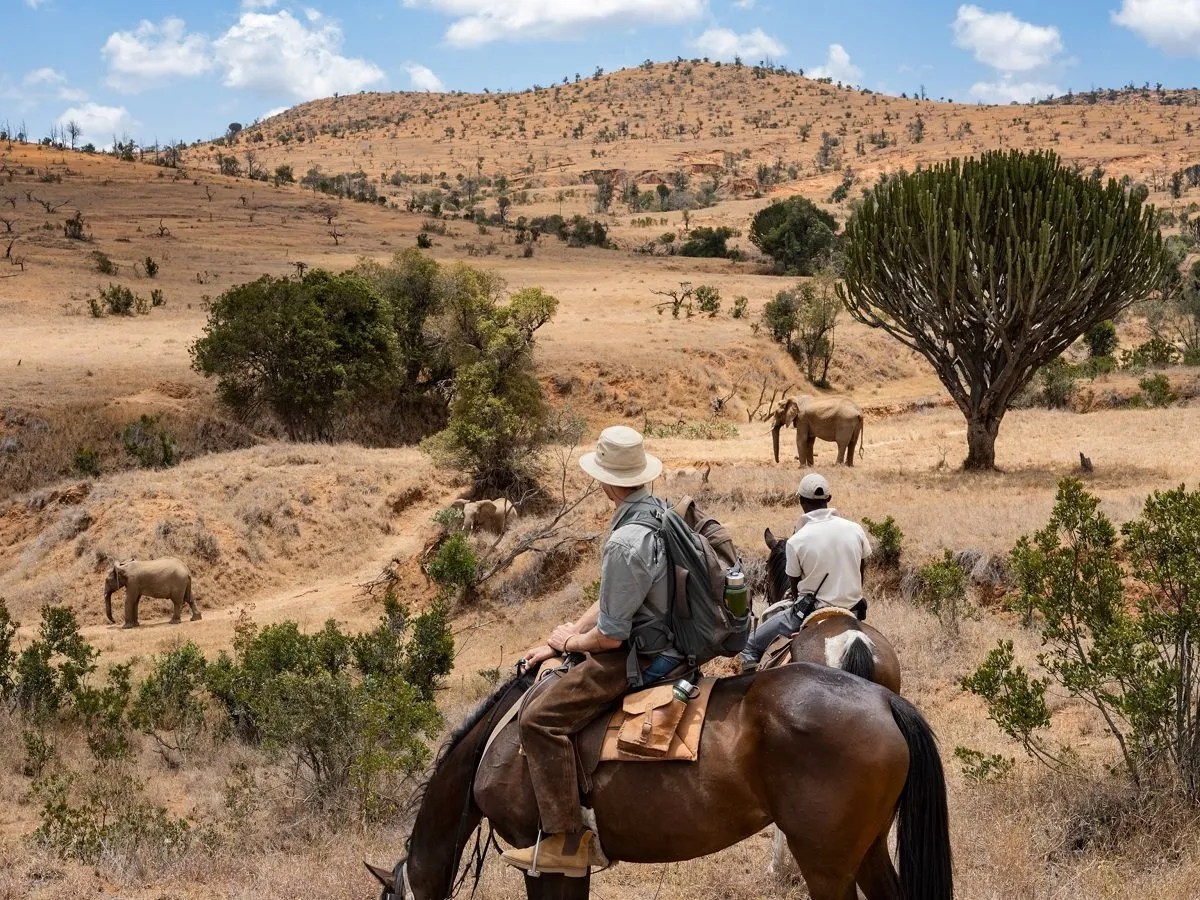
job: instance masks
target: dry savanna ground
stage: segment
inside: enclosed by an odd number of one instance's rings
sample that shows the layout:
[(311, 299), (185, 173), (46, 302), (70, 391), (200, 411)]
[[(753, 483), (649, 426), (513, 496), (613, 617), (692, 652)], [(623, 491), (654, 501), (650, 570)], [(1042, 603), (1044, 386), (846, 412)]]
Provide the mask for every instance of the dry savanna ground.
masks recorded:
[[(380, 611), (362, 587), (389, 571), (406, 602), (420, 609), (433, 595), (415, 560), (438, 531), (430, 516), (464, 491), (464, 480), (412, 448), (363, 448), (352, 443), (289, 445), (268, 429), (229, 423), (186, 352), (205, 324), (205, 301), (250, 278), (295, 273), (297, 263), (336, 269), (412, 246), (429, 213), (403, 209), (411, 193), (478, 175), (528, 193), (513, 215), (592, 213), (593, 175), (601, 170), (651, 189), (684, 173), (691, 188), (717, 177), (717, 205), (690, 212), (690, 223), (745, 228), (769, 195), (801, 193), (824, 202), (843, 174), (816, 166), (822, 131), (839, 137), (842, 160), (867, 185), (880, 173), (994, 147), (1052, 147), (1074, 163), (1161, 186), (1168, 173), (1188, 163), (1190, 125), (1200, 125), (1195, 93), (1124, 92), (1095, 104), (983, 107), (885, 97), (746, 67), (661, 64), (516, 95), (358, 95), (311, 103), (244, 131), (233, 146), (189, 147), (181, 170), (25, 145), (0, 146), (0, 217), (14, 242), (0, 268), (0, 590), (27, 638), (42, 603), (71, 605), (104, 662), (137, 661), (189, 639), (211, 656), (230, 645), (237, 618), (370, 628)], [(682, 211), (625, 212), (606, 215), (616, 249), (571, 248), (545, 237), (526, 258), (506, 231), (449, 219), (430, 252), (441, 262), (464, 261), (499, 272), (513, 288), (540, 284), (562, 301), (557, 317), (538, 334), (537, 369), (552, 403), (601, 424), (665, 425), (708, 421), (713, 398), (724, 400), (718, 419), (737, 430), (725, 439), (650, 438), (670, 470), (708, 463), (711, 476), (660, 482), (660, 493), (694, 492), (729, 526), (748, 557), (761, 558), (764, 526), (784, 534), (799, 513), (791, 493), (801, 473), (784, 436), (783, 463), (772, 462), (764, 401), (803, 380), (786, 355), (750, 326), (786, 281), (770, 274), (762, 261), (693, 260), (631, 252), (661, 232), (682, 230)], [(865, 451), (855, 468), (832, 470), (833, 446), (817, 444), (817, 466), (832, 477), (836, 504), (852, 517), (894, 517), (905, 533), (905, 564), (916, 565), (948, 548), (1000, 555), (1046, 520), (1059, 477), (1077, 472), (1080, 451), (1093, 460), (1088, 484), (1117, 522), (1135, 517), (1150, 490), (1194, 483), (1200, 464), (1197, 372), (1179, 367), (1165, 373), (1184, 400), (1166, 410), (1116, 408), (1138, 390), (1136, 377), (1118, 373), (1085, 385), (1088, 412), (1012, 410), (1000, 433), (997, 475), (960, 473), (966, 429), (926, 364), (884, 336), (847, 321), (839, 325), (832, 384), (867, 409)], [(1029, 665), (1039, 648), (981, 585), (978, 614), (952, 636), (889, 581), (876, 581), (872, 618), (898, 645), (908, 694), (938, 730), (948, 773), (959, 897), (1189, 897), (1200, 874), (1200, 832), (1194, 813), (1168, 808), (1121, 814), (1128, 804), (1104, 770), (1114, 751), (1094, 715), (1059, 696), (1058, 737), (1076, 747), (1090, 768), (1087, 779), (1053, 777), (1024, 759), (1002, 786), (968, 782), (951, 755), (956, 745), (1017, 756), (957, 682), (1004, 635)], [(295, 809), (279, 775), (260, 769), (260, 794), (230, 843), (172, 858), (106, 856), (96, 868), (57, 860), (27, 840), (39, 817), (23, 772), (19, 722), (0, 729), (0, 794), (13, 799), (0, 813), (0, 897), (44, 898), (95, 892), (132, 899), (282, 896), (373, 897), (361, 858), (389, 864), (401, 849), (405, 824), (334, 830)], [(581, 540), (550, 565), (523, 560), (488, 584), (479, 602), (455, 610), (456, 666), (439, 701), (452, 725), (488, 691), (485, 671), (502, 665), (578, 608), (597, 567), (594, 537), (605, 527), (605, 504), (593, 496), (570, 525)], [(597, 877), (595, 895), (611, 898), (805, 897), (802, 884), (764, 875), (770, 843), (765, 834), (708, 859), (672, 866), (620, 866)], [(204, 620), (170, 627), (166, 602), (145, 601), (138, 631), (109, 627), (102, 615), (102, 577), (110, 557), (180, 555), (192, 564)], [(237, 744), (210, 736), (181, 769), (171, 769), (147, 746), (137, 759), (149, 795), (174, 813), (227, 826), (226, 789), (255, 758)], [(216, 175), (217, 152), (263, 167), (367, 172), (388, 198), (384, 205), (339, 201), (297, 186)], [(132, 470), (115, 436), (140, 414), (152, 414), (176, 436), (184, 461), (162, 472)], [(748, 297), (749, 319), (658, 316), (654, 293), (684, 282), (716, 284), (725, 300)], [(111, 282), (166, 300), (144, 316), (92, 318), (87, 302)], [(491, 900), (518, 896), (518, 878), (492, 859), (478, 894)], [(546, 519), (524, 518), (498, 545), (476, 538), (480, 553), (501, 554)], [(97, 450), (101, 476), (75, 474), (72, 459), (81, 445)], [(79, 209), (89, 240), (66, 239), (61, 223)], [(60, 735), (65, 757), (86, 760), (81, 735)], [(1136, 315), (1121, 325), (1125, 343), (1145, 334)], [(104, 252), (119, 270), (100, 275), (92, 251)], [(911, 126), (919, 114), (926, 130), (918, 143)], [(763, 184), (760, 165), (784, 174)], [(583, 487), (569, 462), (569, 491)]]

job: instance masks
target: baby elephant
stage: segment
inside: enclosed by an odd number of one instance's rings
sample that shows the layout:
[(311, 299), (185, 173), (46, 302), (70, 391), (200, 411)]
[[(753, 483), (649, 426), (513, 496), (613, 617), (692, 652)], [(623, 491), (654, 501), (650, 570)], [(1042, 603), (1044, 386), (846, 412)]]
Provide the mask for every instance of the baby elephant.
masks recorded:
[(112, 612), (111, 596), (118, 588), (125, 587), (124, 619), (123, 628), (137, 627), (139, 602), (143, 596), (170, 599), (173, 605), (172, 623), (179, 623), (183, 606), (186, 602), (191, 610), (191, 620), (201, 620), (201, 615), (193, 598), (190, 573), (185, 563), (178, 559), (169, 557), (146, 561), (131, 560), (114, 564), (107, 576), (105, 583), (105, 609), (108, 620), (115, 624)]

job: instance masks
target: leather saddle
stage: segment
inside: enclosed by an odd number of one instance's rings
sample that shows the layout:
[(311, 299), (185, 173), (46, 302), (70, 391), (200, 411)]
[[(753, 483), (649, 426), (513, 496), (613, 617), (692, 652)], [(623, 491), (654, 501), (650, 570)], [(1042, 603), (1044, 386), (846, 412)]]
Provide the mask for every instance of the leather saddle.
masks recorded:
[(768, 645), (756, 670), (761, 671), (782, 666), (793, 662), (793, 640), (800, 632), (830, 619), (845, 616), (857, 620), (856, 614), (849, 610), (834, 606), (823, 606), (814, 610), (802, 621), (799, 632), (779, 636)]
[[(685, 704), (673, 697), (673, 682), (665, 682), (631, 692), (614, 701), (613, 706), (583, 728), (574, 736), (581, 787), (586, 794), (590, 789), (590, 780), (601, 762), (693, 762), (698, 758), (702, 731), (715, 678), (703, 676), (695, 687), (692, 698)], [(484, 749), (484, 756), (504, 729), (515, 726), (521, 708), (552, 680), (540, 674), (532, 688), (497, 723)], [(543, 664), (543, 674), (555, 669), (555, 660)]]

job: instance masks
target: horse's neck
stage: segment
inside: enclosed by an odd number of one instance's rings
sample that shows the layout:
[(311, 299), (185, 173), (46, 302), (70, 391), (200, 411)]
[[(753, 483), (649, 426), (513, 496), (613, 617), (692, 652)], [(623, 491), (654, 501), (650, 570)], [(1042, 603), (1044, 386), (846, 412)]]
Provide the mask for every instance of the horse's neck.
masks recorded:
[(407, 863), (409, 880), (420, 899), (449, 897), (465, 845), (483, 816), (471, 795), (480, 754), (494, 725), (508, 708), (519, 700), (523, 692), (513, 689), (511, 699), (506, 698), (495, 704), (458, 742), (441, 760), (428, 780), (412, 830)]

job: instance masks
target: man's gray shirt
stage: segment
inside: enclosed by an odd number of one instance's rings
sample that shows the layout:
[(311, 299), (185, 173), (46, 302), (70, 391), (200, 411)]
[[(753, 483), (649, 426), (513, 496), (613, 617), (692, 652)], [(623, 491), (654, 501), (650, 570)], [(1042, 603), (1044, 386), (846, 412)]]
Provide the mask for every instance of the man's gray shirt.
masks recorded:
[(669, 589), (666, 577), (669, 565), (662, 539), (657, 532), (643, 525), (629, 523), (616, 527), (623, 518), (634, 513), (639, 505), (652, 510), (656, 504), (648, 489), (643, 487), (631, 494), (617, 507), (610, 524), (611, 531), (602, 551), (598, 627), (601, 633), (610, 638), (625, 641), (644, 621), (662, 621), (666, 614), (669, 600)]

